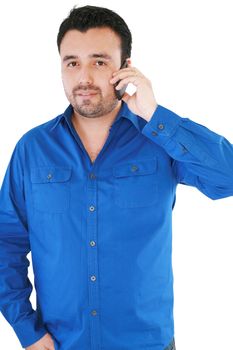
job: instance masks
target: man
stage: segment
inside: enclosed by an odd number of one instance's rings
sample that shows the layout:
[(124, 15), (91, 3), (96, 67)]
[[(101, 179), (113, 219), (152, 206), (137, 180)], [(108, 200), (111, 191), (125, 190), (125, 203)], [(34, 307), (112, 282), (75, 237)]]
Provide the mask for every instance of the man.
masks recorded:
[[(217, 199), (233, 195), (233, 147), (226, 139), (203, 126), (180, 116), (157, 104), (150, 81), (136, 68), (131, 64), (131, 32), (121, 17), (108, 9), (91, 6), (74, 8), (60, 26), (57, 41), (61, 58), (62, 76), (65, 93), (70, 104), (64, 113), (26, 133), (18, 142), (12, 155), (1, 189), (0, 203), (0, 309), (5, 318), (12, 326), (22, 346), (29, 350), (137, 350), (142, 349), (175, 350), (173, 312), (172, 232), (171, 221), (177, 183), (194, 186), (210, 198)], [(33, 287), (27, 276), (29, 262), (26, 256), (31, 250), (37, 300), (37, 310), (32, 309), (29, 299)], [(137, 91), (131, 96), (121, 91), (131, 82)]]

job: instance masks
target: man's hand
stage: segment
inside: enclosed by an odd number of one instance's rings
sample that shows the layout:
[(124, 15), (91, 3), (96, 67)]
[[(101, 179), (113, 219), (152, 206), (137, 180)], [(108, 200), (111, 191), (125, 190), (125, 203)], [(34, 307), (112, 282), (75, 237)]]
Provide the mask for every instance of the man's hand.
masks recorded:
[(118, 71), (113, 73), (113, 77), (110, 81), (111, 84), (113, 84), (120, 80), (121, 80), (117, 86), (117, 90), (121, 88), (129, 83), (131, 83), (136, 86), (137, 90), (131, 97), (126, 91), (122, 99), (125, 103), (126, 102), (129, 108), (132, 112), (148, 121), (149, 121), (155, 111), (157, 107), (157, 103), (153, 92), (152, 85), (149, 79), (144, 76), (139, 70), (134, 67), (132, 67), (128, 59), (128, 68), (123, 68)]
[(55, 350), (55, 347), (54, 342), (50, 334), (48, 333), (46, 333), (43, 337), (36, 342), (30, 346), (25, 348), (25, 350)]

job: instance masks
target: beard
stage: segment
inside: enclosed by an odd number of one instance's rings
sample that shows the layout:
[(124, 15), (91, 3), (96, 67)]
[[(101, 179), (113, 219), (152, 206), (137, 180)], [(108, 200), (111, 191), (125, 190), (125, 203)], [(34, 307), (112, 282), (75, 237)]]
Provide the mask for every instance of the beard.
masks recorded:
[[(97, 118), (108, 114), (113, 111), (116, 107), (120, 101), (116, 97), (115, 93), (113, 91), (109, 93), (105, 98), (99, 89), (93, 87), (87, 86), (89, 87), (81, 87), (73, 89), (72, 94), (67, 97), (69, 101), (73, 107), (74, 111), (80, 115), (87, 118)], [(93, 97), (87, 98), (83, 98), (79, 96), (80, 90), (88, 92), (89, 91), (97, 93)]]

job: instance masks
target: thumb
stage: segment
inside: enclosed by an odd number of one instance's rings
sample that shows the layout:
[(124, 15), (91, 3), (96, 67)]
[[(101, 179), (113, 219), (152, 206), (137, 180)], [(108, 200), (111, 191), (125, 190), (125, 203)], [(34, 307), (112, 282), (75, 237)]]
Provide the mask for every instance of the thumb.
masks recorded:
[(131, 96), (126, 92), (125, 92), (122, 98), (122, 99), (126, 104)]

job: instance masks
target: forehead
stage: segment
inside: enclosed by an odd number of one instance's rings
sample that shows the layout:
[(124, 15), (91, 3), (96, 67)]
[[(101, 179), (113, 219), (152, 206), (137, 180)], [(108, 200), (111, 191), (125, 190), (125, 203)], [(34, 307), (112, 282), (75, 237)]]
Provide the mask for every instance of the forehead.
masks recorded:
[(81, 32), (77, 30), (73, 29), (68, 31), (64, 36), (61, 43), (60, 47), (60, 51), (61, 57), (68, 54), (87, 55), (93, 52), (97, 52), (102, 51), (109, 53), (111, 55), (119, 55), (121, 50), (121, 40), (119, 36), (113, 31), (109, 28), (106, 27), (102, 28), (91, 28), (85, 32)]

